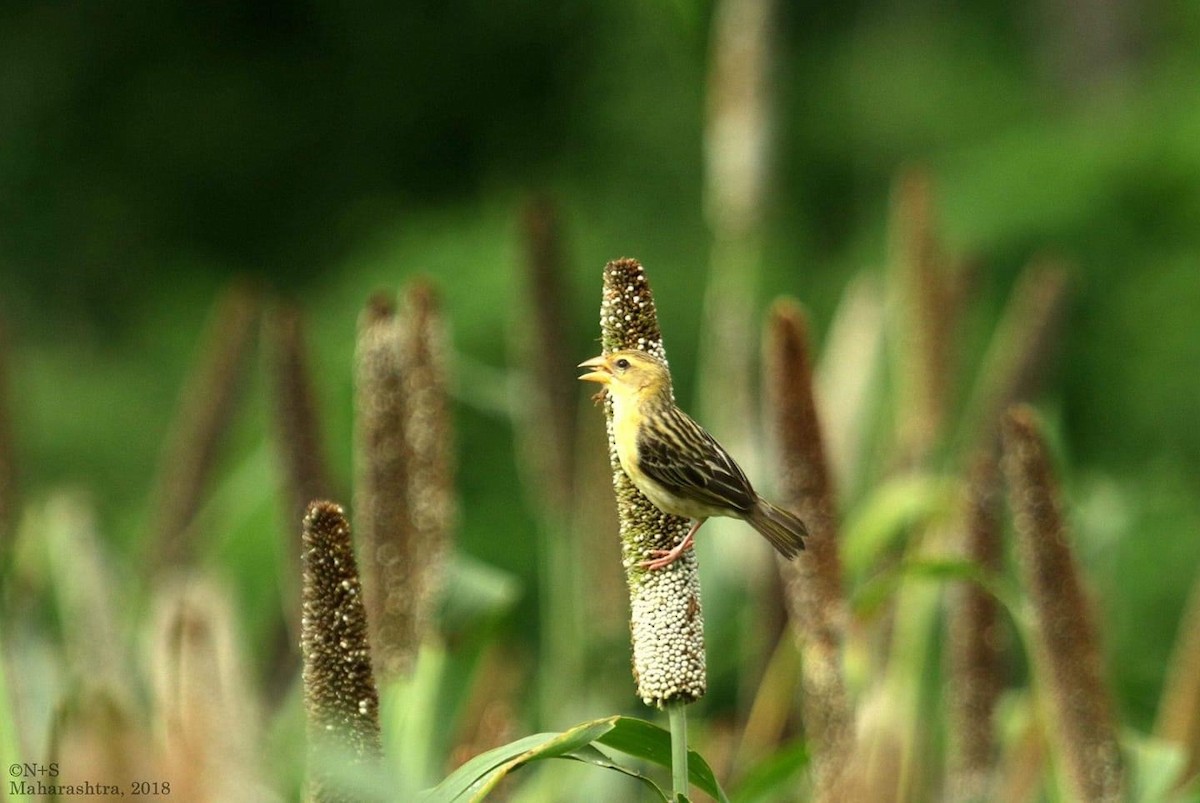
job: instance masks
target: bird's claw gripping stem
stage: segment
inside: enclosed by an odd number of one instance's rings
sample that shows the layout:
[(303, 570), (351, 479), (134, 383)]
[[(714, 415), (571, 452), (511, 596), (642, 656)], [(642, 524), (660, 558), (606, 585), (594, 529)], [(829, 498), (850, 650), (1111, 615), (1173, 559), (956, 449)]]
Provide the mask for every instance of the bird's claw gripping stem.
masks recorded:
[(684, 551), (694, 545), (694, 540), (690, 535), (670, 550), (658, 549), (652, 550), (651, 554), (656, 556), (652, 559), (643, 561), (639, 564), (642, 568), (653, 571), (662, 569), (677, 561)]
[(679, 544), (669, 550), (659, 549), (651, 550), (650, 554), (656, 557), (643, 561), (639, 564), (642, 568), (652, 571), (660, 570), (672, 564), (688, 549), (694, 546), (694, 531), (699, 527), (693, 527)]

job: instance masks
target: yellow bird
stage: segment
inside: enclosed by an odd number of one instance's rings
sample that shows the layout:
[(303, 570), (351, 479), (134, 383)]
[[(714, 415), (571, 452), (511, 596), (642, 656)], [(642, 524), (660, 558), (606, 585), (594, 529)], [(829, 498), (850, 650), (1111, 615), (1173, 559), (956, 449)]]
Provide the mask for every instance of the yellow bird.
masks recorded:
[(709, 433), (673, 403), (670, 370), (660, 359), (643, 350), (621, 350), (585, 361), (578, 367), (590, 370), (579, 379), (601, 383), (607, 390), (613, 403), (613, 431), (620, 465), (636, 487), (656, 506), (666, 513), (694, 520), (685, 538), (671, 550), (654, 550), (655, 558), (640, 565), (653, 571), (668, 566), (694, 544), (694, 535), (708, 517), (721, 516), (743, 519), (765, 537), (781, 555), (791, 560), (804, 546), (802, 538), (808, 534), (804, 523), (792, 513), (777, 507), (758, 495), (737, 463)]

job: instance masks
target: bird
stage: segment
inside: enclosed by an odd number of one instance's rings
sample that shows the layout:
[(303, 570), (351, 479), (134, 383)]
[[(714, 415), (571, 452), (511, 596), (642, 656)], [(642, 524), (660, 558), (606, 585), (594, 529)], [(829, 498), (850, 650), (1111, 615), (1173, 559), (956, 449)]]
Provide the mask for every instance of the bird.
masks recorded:
[(764, 536), (781, 555), (791, 560), (803, 549), (808, 530), (800, 518), (759, 496), (738, 464), (712, 435), (674, 403), (670, 370), (664, 361), (643, 349), (619, 350), (584, 361), (577, 367), (589, 370), (578, 379), (602, 384), (612, 402), (613, 434), (620, 465), (637, 489), (663, 512), (692, 520), (692, 525), (683, 540), (671, 550), (652, 550), (653, 558), (639, 563), (645, 570), (660, 570), (670, 565), (694, 544), (695, 533), (709, 517), (720, 516), (742, 519)]

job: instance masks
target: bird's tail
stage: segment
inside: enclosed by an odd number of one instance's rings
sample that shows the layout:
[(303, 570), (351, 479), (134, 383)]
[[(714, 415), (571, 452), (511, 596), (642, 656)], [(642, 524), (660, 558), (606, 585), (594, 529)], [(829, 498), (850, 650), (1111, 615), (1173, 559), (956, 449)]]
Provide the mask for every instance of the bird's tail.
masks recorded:
[(764, 536), (781, 555), (788, 559), (794, 558), (798, 552), (805, 548), (803, 538), (808, 535), (807, 527), (800, 519), (790, 512), (780, 508), (761, 498), (747, 518), (748, 523)]

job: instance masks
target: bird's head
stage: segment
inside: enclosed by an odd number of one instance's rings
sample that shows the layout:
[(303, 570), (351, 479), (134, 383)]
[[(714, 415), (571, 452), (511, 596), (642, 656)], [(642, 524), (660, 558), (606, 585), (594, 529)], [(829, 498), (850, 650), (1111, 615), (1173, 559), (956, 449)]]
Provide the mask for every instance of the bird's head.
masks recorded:
[(671, 392), (671, 377), (667, 366), (662, 360), (647, 352), (639, 350), (620, 350), (585, 361), (578, 366), (590, 370), (578, 379), (600, 383), (616, 397), (644, 399)]

